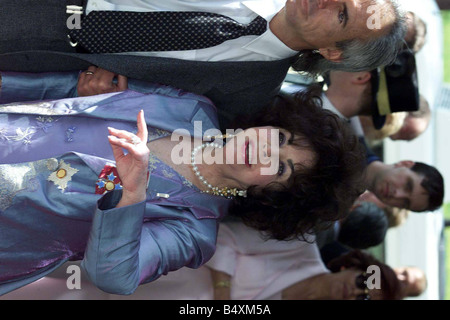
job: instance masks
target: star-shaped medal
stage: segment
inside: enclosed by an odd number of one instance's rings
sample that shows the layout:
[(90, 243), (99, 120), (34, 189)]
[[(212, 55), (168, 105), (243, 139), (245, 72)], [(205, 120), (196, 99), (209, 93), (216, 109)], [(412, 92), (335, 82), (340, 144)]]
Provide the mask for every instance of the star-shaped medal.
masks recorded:
[(54, 183), (57, 187), (63, 191), (67, 188), (67, 186), (68, 182), (72, 180), (72, 176), (80, 170), (71, 167), (70, 164), (65, 163), (63, 160), (60, 160), (59, 164), (56, 170), (52, 172), (48, 178), (48, 181), (50, 181)]

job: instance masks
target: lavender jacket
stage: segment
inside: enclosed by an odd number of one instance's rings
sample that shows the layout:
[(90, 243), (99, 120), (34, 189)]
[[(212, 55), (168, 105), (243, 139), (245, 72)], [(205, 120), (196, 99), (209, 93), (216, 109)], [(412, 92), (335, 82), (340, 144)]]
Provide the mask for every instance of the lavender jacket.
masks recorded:
[[(159, 85), (150, 95), (128, 91), (122, 93), (52, 101), (0, 106), (0, 296), (47, 275), (67, 261), (80, 259), (91, 281), (103, 291), (118, 294), (131, 294), (141, 284), (152, 281), (169, 272), (184, 267), (196, 268), (207, 262), (214, 253), (219, 219), (227, 212), (230, 200), (201, 193), (194, 187), (185, 185), (181, 180), (162, 174), (161, 170), (153, 170), (150, 177), (146, 201), (123, 208), (114, 208), (121, 196), (121, 189), (101, 195), (94, 192), (96, 183), (103, 168), (114, 159), (107, 143), (106, 125), (131, 130), (136, 126), (136, 114), (143, 108), (148, 126), (171, 132), (176, 129), (185, 129), (194, 135), (194, 121), (202, 121), (203, 130), (218, 127), (215, 109), (211, 102), (206, 98)], [(54, 178), (56, 171), (64, 167), (69, 173), (63, 182)]]

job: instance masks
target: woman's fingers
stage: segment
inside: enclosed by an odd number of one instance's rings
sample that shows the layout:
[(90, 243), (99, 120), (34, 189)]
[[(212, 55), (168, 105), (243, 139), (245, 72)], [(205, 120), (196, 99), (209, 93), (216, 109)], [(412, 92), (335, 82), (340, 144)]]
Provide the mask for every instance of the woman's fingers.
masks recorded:
[(110, 134), (116, 137), (132, 144), (136, 145), (140, 143), (146, 143), (148, 138), (148, 133), (147, 126), (145, 120), (144, 112), (142, 109), (138, 114), (137, 119), (137, 123), (138, 133), (134, 134), (126, 130), (121, 130), (110, 127), (108, 127)]
[(129, 142), (129, 140), (121, 138), (117, 138), (116, 136), (112, 135), (108, 136), (108, 138), (111, 145), (125, 149), (131, 153), (135, 153), (135, 150), (132, 148), (136, 146), (133, 143)]
[(143, 142), (147, 142), (148, 138), (148, 132), (146, 123), (145, 118), (144, 111), (142, 110), (139, 111), (137, 118), (137, 126), (138, 130), (137, 134), (139, 137)]
[(125, 130), (121, 130), (109, 127), (108, 129), (111, 135), (128, 142), (132, 144), (137, 144), (143, 141), (136, 135), (130, 132)]
[(113, 155), (117, 162), (120, 161), (121, 158), (125, 156), (123, 149), (124, 148), (117, 138), (113, 136), (108, 136), (108, 139), (110, 143), (112, 149)]
[(147, 144), (148, 133), (143, 110), (138, 113), (137, 120), (137, 124), (138, 130), (137, 135), (125, 130), (121, 130), (109, 127), (108, 128), (110, 135), (108, 139), (113, 149), (113, 153), (116, 160), (117, 161), (125, 156), (122, 149), (126, 149), (130, 155), (138, 161), (143, 163), (148, 161), (148, 155), (149, 151), (146, 142)]
[(149, 151), (146, 144), (137, 136), (127, 131), (123, 130), (119, 130), (112, 128), (108, 128), (111, 135), (108, 137), (110, 144), (125, 149), (139, 161), (143, 161), (148, 158), (148, 153)]

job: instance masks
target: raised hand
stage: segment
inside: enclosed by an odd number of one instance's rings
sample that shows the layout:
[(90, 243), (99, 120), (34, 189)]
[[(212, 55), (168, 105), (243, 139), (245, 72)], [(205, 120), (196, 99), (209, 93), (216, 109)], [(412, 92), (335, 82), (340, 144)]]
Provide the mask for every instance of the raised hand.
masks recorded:
[[(99, 94), (109, 93), (123, 91), (128, 88), (128, 82), (127, 77), (113, 73), (104, 69), (93, 66), (90, 66), (87, 71), (82, 72), (79, 77), (77, 87), (77, 91), (79, 96), (89, 96)], [(117, 77), (117, 81), (113, 80)]]
[[(147, 146), (148, 133), (143, 111), (141, 110), (137, 117), (137, 123), (138, 131), (136, 135), (124, 130), (118, 130), (113, 128), (109, 128), (110, 135), (108, 137), (116, 163), (117, 170), (122, 183), (123, 191), (122, 199), (117, 206), (118, 207), (134, 204), (145, 200), (148, 177), (148, 168), (149, 150)], [(128, 150), (127, 154), (124, 153), (123, 149)]]

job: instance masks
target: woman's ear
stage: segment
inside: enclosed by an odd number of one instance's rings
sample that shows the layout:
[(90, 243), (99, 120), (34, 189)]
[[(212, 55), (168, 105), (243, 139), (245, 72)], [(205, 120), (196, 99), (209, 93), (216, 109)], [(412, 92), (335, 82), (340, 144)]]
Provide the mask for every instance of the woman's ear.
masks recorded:
[(319, 49), (319, 52), (324, 58), (333, 62), (341, 62), (342, 60), (342, 50), (341, 50), (337, 48), (323, 48)]

